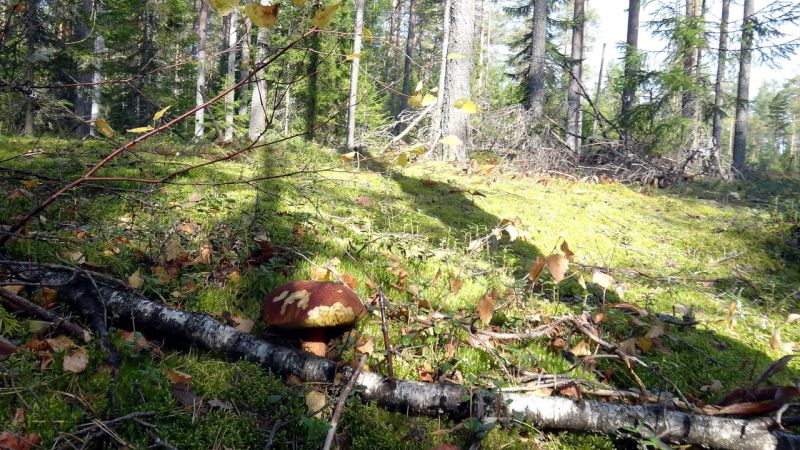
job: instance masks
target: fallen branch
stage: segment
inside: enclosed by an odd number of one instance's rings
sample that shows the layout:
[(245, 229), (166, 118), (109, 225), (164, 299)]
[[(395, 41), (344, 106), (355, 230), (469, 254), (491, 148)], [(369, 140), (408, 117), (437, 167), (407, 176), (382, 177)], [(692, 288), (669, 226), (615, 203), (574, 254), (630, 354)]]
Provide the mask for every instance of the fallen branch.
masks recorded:
[[(771, 417), (748, 420), (691, 414), (665, 408), (659, 405), (624, 405), (585, 400), (511, 393), (501, 395), (485, 390), (472, 390), (462, 385), (396, 380), (390, 380), (376, 373), (366, 372), (356, 375), (356, 383), (362, 387), (360, 394), (365, 401), (374, 401), (380, 406), (414, 415), (446, 415), (456, 420), (472, 417), (521, 417), (541, 428), (611, 434), (622, 428), (634, 428), (646, 435), (654, 435), (665, 441), (727, 449), (800, 449), (800, 436), (779, 431), (779, 426)], [(298, 350), (276, 345), (222, 324), (205, 314), (178, 311), (153, 302), (134, 292), (107, 283), (98, 278), (97, 290), (82, 272), (76, 279), (59, 290), (62, 297), (72, 301), (85, 296), (94, 296), (105, 305), (107, 311), (117, 324), (134, 327), (141, 332), (182, 341), (222, 354), (230, 358), (249, 360), (279, 374), (293, 374), (308, 382), (334, 382), (338, 371), (347, 380), (356, 373), (352, 367), (339, 367), (335, 362)], [(19, 262), (15, 268), (40, 281), (55, 285), (68, 279), (75, 274), (65, 269), (39, 268), (33, 263)]]
[(53, 323), (55, 328), (61, 330), (67, 334), (80, 340), (87, 343), (91, 341), (91, 334), (79, 326), (33, 303), (22, 297), (6, 290), (0, 287), (0, 303), (7, 305), (11, 310), (19, 311), (42, 320)]

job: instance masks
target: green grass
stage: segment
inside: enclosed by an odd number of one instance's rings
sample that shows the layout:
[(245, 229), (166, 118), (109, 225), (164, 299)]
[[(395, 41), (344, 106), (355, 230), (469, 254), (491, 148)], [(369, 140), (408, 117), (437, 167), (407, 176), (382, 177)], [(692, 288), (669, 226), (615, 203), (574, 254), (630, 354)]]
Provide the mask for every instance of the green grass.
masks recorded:
[[(592, 381), (596, 377), (589, 368), (575, 367), (544, 339), (496, 346), (492, 351), (468, 344), (468, 332), (443, 319), (430, 329), (413, 320), (433, 310), (471, 322), (477, 301), (489, 290), (501, 292), (492, 325), (506, 332), (535, 327), (534, 317), (601, 312), (602, 289), (590, 283), (585, 290), (577, 281), (578, 274), (591, 281), (591, 266), (609, 267), (623, 292), (606, 292), (606, 302), (630, 302), (656, 313), (672, 313), (678, 303), (692, 308), (700, 326), (683, 329), (671, 326), (662, 340), (667, 352), (652, 350), (639, 356), (651, 367), (636, 370), (649, 389), (680, 391), (708, 401), (751, 381), (800, 338), (797, 324), (786, 324), (787, 314), (796, 312), (800, 274), (797, 241), (799, 179), (775, 177), (734, 184), (696, 183), (656, 192), (647, 187), (577, 183), (557, 179), (539, 180), (496, 171), (489, 175), (466, 175), (462, 169), (439, 163), (421, 163), (401, 168), (375, 160), (357, 170), (335, 152), (298, 142), (199, 169), (158, 188), (126, 182), (110, 185), (116, 192), (89, 185), (66, 195), (25, 228), (51, 240), (16, 240), (6, 249), (13, 257), (60, 261), (79, 251), (88, 266), (125, 279), (138, 270), (144, 280), (143, 292), (176, 308), (260, 319), (260, 299), (281, 282), (309, 277), (314, 269), (338, 260), (335, 270), (355, 276), (362, 299), (373, 297), (368, 278), (387, 292), (391, 340), (400, 348), (394, 364), (397, 377), (417, 379), (423, 369), (479, 388), (508, 385), (507, 368), (563, 374)], [(27, 408), (26, 421), (11, 427), (13, 431), (40, 432), (46, 445), (94, 417), (104, 418), (136, 411), (153, 411), (159, 436), (179, 448), (249, 448), (263, 444), (278, 419), (285, 422), (274, 436), (276, 447), (318, 448), (330, 411), (320, 420), (305, 418), (305, 386), (290, 386), (249, 363), (229, 361), (193, 350), (165, 349), (163, 358), (133, 349), (118, 340), (125, 359), (118, 380), (113, 382), (99, 352), (92, 347), (90, 368), (83, 374), (64, 374), (58, 358), (44, 371), (33, 354), (23, 351), (0, 363), (0, 423), (9, 424), (17, 407)], [(474, 424), (403, 416), (351, 401), (341, 425), (353, 448), (419, 448), (446, 441), (466, 446), (479, 431)], [(0, 150), (0, 167), (12, 167), (68, 180), (109, 149), (103, 143), (3, 138)], [(192, 151), (165, 141), (146, 145), (102, 171), (104, 176), (157, 177), (222, 152), (214, 147)], [(484, 448), (614, 448), (613, 438), (541, 432), (527, 426), (497, 426), (486, 434)], [(15, 194), (0, 200), (0, 222), (7, 223), (47, 196), (55, 186), (26, 174), (3, 172), (3, 191)], [(556, 285), (547, 273), (532, 291), (524, 277), (535, 258), (556, 251), (565, 239), (576, 254), (568, 279)], [(177, 404), (162, 369), (174, 369), (191, 374), (190, 388), (202, 397), (234, 406), (201, 415)], [(644, 336), (649, 327), (634, 326), (621, 310), (609, 309), (603, 325), (604, 339), (613, 342)], [(529, 240), (493, 240), (476, 251), (468, 243), (489, 233), (505, 219), (516, 220), (529, 234)], [(373, 371), (385, 371), (379, 316), (374, 309), (358, 326), (361, 338), (373, 337), (377, 350), (367, 363)], [(23, 342), (31, 338), (23, 319), (0, 312), (0, 334)], [(145, 446), (148, 438), (141, 426), (131, 423), (119, 429), (123, 440)], [(626, 371), (613, 362), (601, 362), (597, 369), (612, 368), (616, 387), (636, 386)], [(304, 173), (246, 184), (202, 185), (256, 177), (269, 177), (300, 170)], [(355, 336), (332, 345), (345, 362), (352, 358)], [(178, 239), (180, 264), (164, 262), (168, 242)], [(772, 381), (787, 384), (799, 374), (794, 361)], [(253, 259), (260, 239), (272, 242), (272, 258)], [(586, 338), (565, 328), (561, 336), (569, 350)], [(714, 396), (699, 389), (717, 379), (724, 391)], [(777, 328), (785, 346), (773, 351), (769, 341)], [(734, 326), (725, 320), (730, 302), (738, 303)], [(463, 283), (458, 292), (451, 291), (451, 278)], [(19, 157), (32, 149), (44, 149), (46, 153)], [(190, 234), (181, 227), (189, 222), (197, 227)], [(157, 272), (165, 267), (174, 270), (167, 278)], [(74, 145), (69, 156), (58, 149)], [(267, 332), (258, 322), (254, 334)]]

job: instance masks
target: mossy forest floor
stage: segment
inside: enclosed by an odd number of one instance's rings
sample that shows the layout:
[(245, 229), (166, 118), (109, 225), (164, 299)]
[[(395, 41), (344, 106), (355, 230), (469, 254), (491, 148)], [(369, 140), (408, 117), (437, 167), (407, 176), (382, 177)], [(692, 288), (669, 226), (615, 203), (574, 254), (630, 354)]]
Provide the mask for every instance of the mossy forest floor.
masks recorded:
[[(698, 182), (660, 190), (645, 186), (583, 183), (554, 178), (526, 178), (486, 157), (471, 170), (446, 164), (422, 163), (401, 167), (389, 161), (346, 162), (337, 151), (296, 143), (270, 147), (188, 173), (163, 186), (125, 182), (93, 184), (67, 194), (24, 229), (33, 239), (16, 239), (4, 250), (12, 258), (83, 266), (132, 282), (146, 295), (175, 308), (206, 312), (222, 320), (256, 321), (251, 333), (279, 340), (260, 321), (260, 301), (268, 291), (287, 280), (326, 277), (326, 266), (354, 278), (361, 297), (371, 303), (378, 285), (386, 294), (390, 337), (397, 350), (393, 367), (398, 378), (457, 382), (476, 387), (514, 386), (527, 374), (544, 373), (621, 388), (637, 386), (627, 370), (610, 358), (576, 365), (575, 360), (597, 350), (583, 335), (567, 327), (550, 336), (530, 341), (476, 342), (460, 324), (506, 332), (525, 331), (562, 315), (586, 315), (602, 321), (602, 337), (612, 343), (627, 343), (650, 368), (634, 368), (648, 389), (712, 403), (734, 388), (748, 385), (775, 360), (795, 350), (800, 339), (800, 321), (793, 321), (800, 297), (800, 178), (758, 177), (743, 183)], [(314, 388), (336, 401), (339, 389), (276, 378), (254, 365), (170, 343), (136, 340), (141, 336), (114, 329), (114, 343), (124, 360), (115, 380), (96, 344), (88, 344), (89, 365), (79, 374), (63, 370), (64, 351), (18, 351), (0, 362), (0, 432), (39, 433), (42, 448), (81, 446), (81, 426), (135, 412), (154, 414), (118, 425), (113, 438), (101, 432), (94, 446), (145, 448), (157, 437), (178, 448), (263, 448), (271, 436), (273, 448), (320, 448), (333, 408), (316, 418), (307, 414), (307, 393)], [(466, 448), (481, 436), (483, 448), (611, 448), (638, 443), (626, 437), (543, 432), (521, 422), (496, 426), (393, 414), (351, 398), (338, 430), (351, 449), (427, 448), (446, 442)], [(109, 151), (109, 145), (100, 141), (26, 140), (2, 137), (0, 141), (0, 223), (8, 224)], [(153, 179), (232, 150), (154, 141), (120, 157), (97, 175)], [(332, 343), (328, 354), (348, 364), (373, 342), (368, 370), (386, 372), (379, 314), (374, 306), (356, 331)], [(19, 345), (58, 336), (32, 322), (0, 308), (0, 334)], [(575, 257), (560, 284), (545, 270), (532, 289), (527, 276), (536, 257), (559, 253), (565, 240)], [(188, 388), (210, 406), (202, 410), (186, 407), (172, 394), (171, 370), (189, 375)], [(691, 328), (666, 324), (662, 333), (652, 333), (657, 313), (683, 316), (688, 310), (699, 323)], [(56, 296), (28, 286), (20, 294), (78, 319)], [(489, 325), (479, 322), (476, 305), (487, 293), (498, 303)], [(800, 366), (794, 360), (770, 382), (785, 385), (799, 378)], [(609, 273), (616, 282), (606, 290), (591, 281), (593, 270)], [(514, 229), (472, 244), (508, 223)]]

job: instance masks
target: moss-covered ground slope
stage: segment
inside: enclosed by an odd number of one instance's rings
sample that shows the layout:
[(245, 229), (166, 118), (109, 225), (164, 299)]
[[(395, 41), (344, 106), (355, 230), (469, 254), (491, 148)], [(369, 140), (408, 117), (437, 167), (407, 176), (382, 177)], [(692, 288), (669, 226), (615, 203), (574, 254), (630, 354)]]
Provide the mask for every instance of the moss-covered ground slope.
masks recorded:
[[(268, 291), (287, 280), (343, 276), (354, 279), (357, 291), (371, 308), (355, 332), (334, 339), (328, 355), (348, 363), (373, 343), (368, 370), (387, 370), (375, 286), (386, 292), (389, 334), (396, 351), (393, 370), (399, 378), (456, 382), (481, 387), (529, 386), (535, 374), (560, 374), (585, 386), (626, 388), (638, 386), (629, 372), (612, 359), (575, 360), (598, 351), (583, 334), (566, 326), (539, 340), (477, 341), (463, 325), (512, 333), (531, 329), (562, 315), (589, 316), (606, 341), (624, 344), (649, 366), (634, 368), (647, 388), (681, 398), (712, 403), (730, 390), (750, 384), (772, 362), (795, 349), (800, 339), (800, 321), (792, 321), (800, 296), (800, 179), (767, 177), (740, 183), (694, 183), (668, 189), (524, 177), (489, 160), (471, 168), (423, 162), (402, 167), (388, 160), (350, 161), (335, 151), (297, 143), (271, 147), (197, 169), (158, 186), (125, 181), (95, 182), (67, 194), (24, 228), (28, 238), (15, 239), (4, 249), (11, 258), (82, 265), (129, 281), (148, 296), (176, 308), (206, 312), (222, 320), (256, 321), (251, 333), (296, 344), (260, 324), (260, 301)], [(136, 412), (153, 413), (96, 435), (93, 446), (146, 448), (158, 438), (178, 448), (261, 448), (270, 441), (275, 448), (319, 448), (333, 408), (316, 417), (307, 414), (307, 392), (318, 389), (335, 402), (339, 389), (276, 378), (257, 367), (173, 343), (137, 341), (138, 335), (114, 329), (114, 342), (124, 361), (115, 380), (96, 345), (88, 345), (89, 364), (80, 374), (63, 370), (64, 351), (20, 351), (0, 362), (0, 431), (40, 434), (43, 448), (81, 446), (83, 425)], [(351, 400), (339, 429), (351, 448), (428, 448), (443, 442), (466, 447), (480, 437), (485, 448), (614, 448), (622, 438), (545, 433), (524, 424), (483, 425), (474, 421), (459, 423), (387, 412)], [(9, 224), (65, 181), (77, 176), (110, 149), (104, 142), (0, 138), (0, 223)], [(232, 148), (198, 147), (150, 142), (110, 163), (98, 176), (152, 179), (223, 155)], [(0, 307), (0, 334), (20, 345), (56, 335)], [(546, 268), (532, 288), (528, 272), (538, 257), (561, 252), (564, 241), (575, 255), (564, 280), (557, 284)], [(202, 410), (188, 407), (173, 392), (174, 370), (188, 375), (188, 389), (211, 405)], [(53, 295), (28, 285), (20, 294), (48, 305), (61, 315), (76, 316)], [(479, 321), (476, 306), (485, 295), (498, 303), (489, 326)], [(786, 385), (798, 377), (798, 363), (793, 362), (770, 381)], [(658, 313), (697, 320), (697, 325), (682, 327), (655, 318)], [(603, 289), (607, 277), (592, 278), (597, 271), (611, 275), (615, 283)]]

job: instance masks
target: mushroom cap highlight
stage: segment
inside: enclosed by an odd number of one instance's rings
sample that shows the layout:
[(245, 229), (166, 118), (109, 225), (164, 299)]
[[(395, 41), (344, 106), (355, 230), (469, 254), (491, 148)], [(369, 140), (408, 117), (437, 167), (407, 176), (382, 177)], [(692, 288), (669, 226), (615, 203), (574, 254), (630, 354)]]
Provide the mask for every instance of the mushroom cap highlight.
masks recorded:
[(339, 283), (314, 281), (293, 281), (280, 286), (275, 289), (266, 296), (263, 306), (263, 319), (267, 324), (281, 328), (292, 329), (317, 328), (350, 325), (354, 323), (365, 313), (366, 309), (356, 293), (348, 287)]

